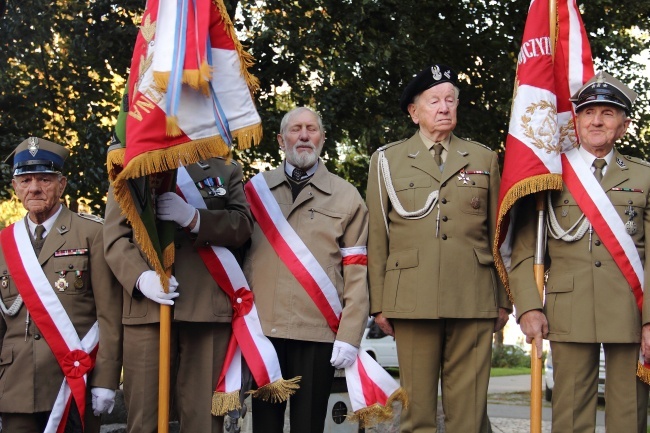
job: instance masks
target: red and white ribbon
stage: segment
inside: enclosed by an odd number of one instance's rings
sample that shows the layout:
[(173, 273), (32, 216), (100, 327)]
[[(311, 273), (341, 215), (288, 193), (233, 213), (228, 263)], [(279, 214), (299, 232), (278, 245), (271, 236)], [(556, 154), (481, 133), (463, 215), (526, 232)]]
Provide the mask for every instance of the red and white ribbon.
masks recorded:
[[(314, 256), (285, 218), (276, 200), (273, 196), (262, 174), (258, 174), (247, 183), (245, 190), (253, 214), (262, 231), (282, 261), (305, 289), (327, 321), (331, 329), (336, 333), (339, 325), (342, 309), (336, 288)], [(359, 349), (355, 362), (344, 371), (353, 412), (366, 424), (374, 418), (381, 420), (385, 418), (385, 414), (390, 412), (390, 402), (396, 398), (406, 399), (402, 396), (396, 397), (400, 388), (397, 382), (371, 357), (364, 351)], [(367, 251), (365, 246), (341, 248), (343, 265), (367, 265)], [(364, 410), (371, 409), (381, 405), (381, 415), (364, 415)]]
[[(216, 392), (223, 393), (231, 393), (240, 390), (242, 382), (241, 373), (241, 355), (243, 355), (256, 382), (259, 387), (278, 382), (283, 380), (276, 352), (272, 344), (264, 334), (254, 302), (253, 294), (242, 271), (233, 254), (225, 247), (211, 246), (197, 249), (200, 255), (210, 273), (219, 286), (230, 298), (233, 308), (233, 316), (232, 320), (233, 336), (230, 341), (223, 369), (217, 385)], [(177, 192), (190, 204), (198, 209), (206, 209), (205, 203), (199, 191), (185, 168), (181, 166), (177, 173)]]
[(46, 427), (45, 432), (49, 433), (60, 432), (64, 430), (72, 398), (74, 397), (83, 426), (85, 418), (86, 386), (87, 375), (94, 367), (99, 338), (97, 321), (81, 341), (73, 324), (40, 265), (32, 246), (29, 232), (24, 224), (13, 224), (0, 232), (0, 241), (9, 269), (31, 317), (51, 349), (65, 377)]

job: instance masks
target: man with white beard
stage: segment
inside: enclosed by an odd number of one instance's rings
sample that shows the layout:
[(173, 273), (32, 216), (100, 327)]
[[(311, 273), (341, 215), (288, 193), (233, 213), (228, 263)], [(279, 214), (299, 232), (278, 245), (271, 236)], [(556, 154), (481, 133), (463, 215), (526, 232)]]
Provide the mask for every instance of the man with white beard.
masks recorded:
[[(244, 187), (256, 220), (250, 248), (245, 260), (244, 271), (253, 292), (263, 330), (276, 349), (283, 377), (301, 376), (300, 389), (291, 397), (290, 422), (291, 432), (323, 432), (334, 369), (351, 366), (356, 357), (369, 312), (367, 285), (367, 208), (356, 188), (346, 181), (329, 172), (320, 158), (325, 136), (320, 115), (306, 107), (299, 107), (284, 115), (277, 139), (286, 159), (276, 169), (258, 174)], [(282, 433), (286, 403), (271, 403), (253, 398), (253, 432)], [(340, 315), (331, 307), (339, 305)]]

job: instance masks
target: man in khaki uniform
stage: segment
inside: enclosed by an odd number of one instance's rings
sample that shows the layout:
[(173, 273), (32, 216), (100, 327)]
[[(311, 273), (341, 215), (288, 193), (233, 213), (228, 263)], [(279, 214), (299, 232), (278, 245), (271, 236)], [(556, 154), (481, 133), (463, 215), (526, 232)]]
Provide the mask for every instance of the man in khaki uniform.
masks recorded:
[[(0, 235), (3, 244), (0, 250), (0, 347), (0, 411), (3, 432), (38, 432), (57, 427), (59, 418), (68, 432), (98, 432), (100, 424), (99, 414), (112, 411), (116, 389), (119, 384), (122, 348), (120, 314), (121, 290), (103, 257), (102, 220), (90, 215), (73, 213), (59, 201), (68, 182), (61, 172), (69, 151), (62, 146), (40, 138), (31, 137), (20, 144), (13, 153), (13, 187), (18, 197), (28, 212), (24, 219), (4, 229)], [(66, 418), (62, 412), (67, 400), (61, 394), (62, 383), (82, 383), (80, 373), (86, 373), (88, 386), (84, 383), (79, 397), (85, 400), (83, 431), (76, 397), (70, 401), (70, 415)], [(99, 338), (98, 352), (93, 360), (92, 350)], [(11, 248), (13, 238), (19, 253)]]
[(230, 300), (215, 281), (199, 254), (198, 248), (211, 245), (233, 248), (241, 247), (249, 238), (253, 227), (252, 217), (244, 195), (241, 166), (218, 158), (213, 158), (186, 167), (188, 173), (198, 189), (206, 205), (206, 209), (196, 209), (175, 193), (167, 192), (157, 197), (157, 218), (177, 222), (175, 261), (169, 293), (164, 293), (158, 276), (149, 263), (134, 238), (132, 229), (121, 212), (111, 187), (107, 204), (105, 232), (106, 246), (106, 259), (124, 288), (123, 322), (124, 326), (124, 391), (126, 407), (128, 412), (127, 431), (131, 433), (153, 433), (157, 431), (160, 312), (160, 304), (173, 305), (171, 335), (172, 402), (177, 409), (182, 432), (221, 433), (223, 429), (223, 417), (211, 416), (212, 396), (226, 356), (227, 345), (231, 335), (232, 306)]
[[(546, 300), (543, 305), (538, 294), (532, 272), (537, 216), (534, 203), (522, 202), (513, 239), (512, 268), (509, 279), (521, 328), (529, 343), (535, 338), (538, 354), (542, 354), (542, 337), (551, 340), (554, 380), (552, 433), (573, 432), (595, 432), (600, 345), (604, 347), (606, 370), (605, 394), (606, 402), (606, 431), (611, 432), (646, 432), (648, 389), (636, 376), (640, 341), (646, 360), (650, 361), (650, 303), (647, 294), (638, 299), (609, 249), (606, 232), (593, 227), (565, 179), (564, 190), (550, 192), (550, 208), (547, 219), (548, 234), (547, 253), (550, 263), (546, 285)], [(612, 228), (625, 240), (629, 242), (645, 278), (645, 288), (650, 280), (649, 256), (645, 233), (650, 233), (650, 164), (642, 160), (622, 155), (614, 148), (615, 142), (624, 136), (630, 123), (629, 116), (636, 93), (604, 71), (586, 83), (572, 98), (576, 112), (576, 130), (581, 143), (576, 155), (576, 163), (584, 166), (587, 180), (590, 170), (596, 177), (593, 189), (602, 188), (606, 205), (598, 214), (608, 213), (619, 220), (622, 229)]]
[(491, 361), (492, 334), (504, 326), (511, 306), (496, 273), (492, 253), (500, 177), (496, 154), (481, 144), (461, 139), (454, 135), (459, 92), (456, 73), (445, 65), (433, 65), (420, 72), (405, 88), (400, 101), (401, 108), (420, 129), (409, 139), (382, 147), (372, 155), (366, 198), (369, 210), (369, 272), (371, 313), (382, 330), (396, 338), (401, 383), (408, 393), (410, 405), (401, 418), (401, 432), (436, 432), (438, 381), (442, 380), (442, 396), (446, 430), (451, 433), (487, 432), (489, 427), (486, 411), (487, 388)]

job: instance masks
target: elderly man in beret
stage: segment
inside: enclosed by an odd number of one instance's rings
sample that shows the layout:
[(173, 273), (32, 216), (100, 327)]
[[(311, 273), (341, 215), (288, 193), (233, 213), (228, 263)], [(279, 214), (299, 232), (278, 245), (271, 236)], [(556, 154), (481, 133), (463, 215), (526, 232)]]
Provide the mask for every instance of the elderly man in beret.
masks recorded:
[(20, 144), (13, 153), (13, 188), (28, 213), (24, 219), (3, 229), (0, 233), (0, 408), (3, 432), (100, 432), (100, 414), (112, 411), (120, 376), (122, 348), (121, 303), (121, 290), (104, 259), (102, 229), (102, 219), (90, 215), (73, 213), (59, 201), (68, 182), (62, 174), (63, 164), (69, 153), (66, 148), (43, 139), (31, 137)]
[(596, 419), (600, 348), (604, 349), (606, 373), (605, 391), (606, 401), (605, 422), (607, 432), (646, 432), (648, 387), (636, 377), (637, 371), (648, 380), (650, 371), (638, 364), (640, 348), (646, 363), (650, 363), (650, 300), (642, 291), (650, 279), (649, 255), (645, 232), (650, 232), (650, 164), (640, 159), (620, 154), (614, 144), (624, 136), (631, 121), (629, 117), (636, 94), (624, 84), (604, 71), (585, 84), (570, 100), (575, 104), (576, 128), (580, 147), (567, 152), (566, 159), (577, 176), (563, 176), (563, 191), (552, 191), (549, 196), (547, 256), (551, 261), (547, 276), (545, 304), (539, 299), (532, 271), (537, 214), (532, 203), (524, 203), (518, 215), (514, 238), (510, 282), (520, 326), (529, 343), (534, 339), (540, 355), (543, 337), (550, 340), (555, 385), (552, 400), (552, 432), (594, 432)]
[(459, 138), (452, 133), (456, 125), (459, 91), (456, 73), (449, 67), (437, 64), (426, 68), (415, 76), (405, 89), (400, 100), (400, 109), (411, 117), (418, 130), (411, 138), (381, 147), (372, 155), (367, 192), (367, 202), (370, 216), (368, 250), (371, 313), (382, 330), (396, 337), (401, 383), (408, 393), (410, 405), (401, 418), (401, 432), (436, 432), (438, 381), (442, 382), (442, 398), (446, 429), (450, 433), (488, 432), (489, 426), (486, 411), (493, 333), (505, 325), (511, 305), (496, 273), (492, 253), (500, 179), (497, 155), (481, 144)]

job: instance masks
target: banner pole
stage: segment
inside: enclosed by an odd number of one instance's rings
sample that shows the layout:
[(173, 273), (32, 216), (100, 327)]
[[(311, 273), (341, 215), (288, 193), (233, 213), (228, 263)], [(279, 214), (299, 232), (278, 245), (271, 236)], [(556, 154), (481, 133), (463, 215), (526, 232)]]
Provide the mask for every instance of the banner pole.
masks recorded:
[(160, 304), (160, 329), (159, 382), (158, 411), (158, 433), (167, 433), (169, 428), (169, 411), (170, 389), (170, 367), (171, 335), (171, 306)]

